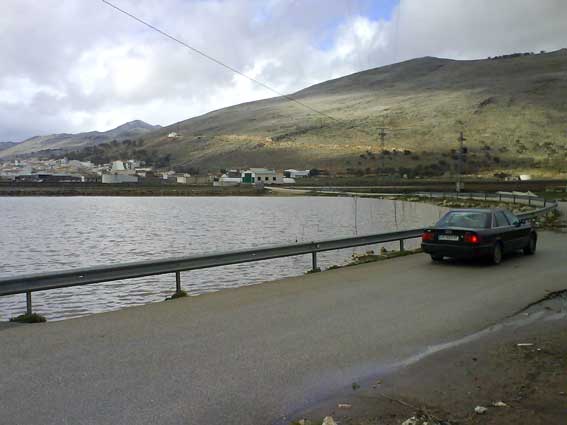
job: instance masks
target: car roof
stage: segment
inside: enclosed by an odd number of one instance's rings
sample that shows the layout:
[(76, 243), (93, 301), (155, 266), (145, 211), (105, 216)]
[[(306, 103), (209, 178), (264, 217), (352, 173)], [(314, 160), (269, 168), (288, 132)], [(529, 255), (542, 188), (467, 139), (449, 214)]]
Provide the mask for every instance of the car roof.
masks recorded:
[(456, 208), (454, 209), (450, 209), (449, 213), (450, 212), (477, 212), (492, 213), (500, 211), (508, 211), (504, 208)]

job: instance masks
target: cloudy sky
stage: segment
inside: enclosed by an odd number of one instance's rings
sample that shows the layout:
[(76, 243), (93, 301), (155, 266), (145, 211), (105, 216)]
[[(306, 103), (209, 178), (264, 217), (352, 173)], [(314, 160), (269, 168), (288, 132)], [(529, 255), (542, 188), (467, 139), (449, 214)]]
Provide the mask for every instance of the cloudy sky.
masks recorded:
[[(282, 92), (290, 93), (306, 86), (332, 78), (414, 57), (435, 56), (459, 59), (472, 59), (519, 51), (555, 50), (567, 46), (567, 1), (562, 0), (133, 0), (110, 0), (115, 4), (201, 50)], [(37, 134), (105, 130), (135, 119), (165, 125), (229, 105), (272, 96), (271, 92), (212, 63), (120, 13), (98, 0), (2, 0), (0, 19), (0, 141), (18, 141)]]

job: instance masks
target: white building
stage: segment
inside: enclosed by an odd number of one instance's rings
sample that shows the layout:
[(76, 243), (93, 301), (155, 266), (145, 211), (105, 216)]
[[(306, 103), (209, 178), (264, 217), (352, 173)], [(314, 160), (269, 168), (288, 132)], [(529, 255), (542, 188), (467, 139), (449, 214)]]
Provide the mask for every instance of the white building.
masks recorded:
[(186, 173), (186, 174), (176, 176), (177, 182), (178, 184), (197, 185), (204, 185), (209, 184), (211, 180), (209, 176), (191, 176), (191, 175)]
[(123, 174), (119, 174), (115, 173), (116, 174), (103, 174), (102, 177), (102, 183), (110, 184), (125, 183), (137, 183), (138, 181), (138, 176), (134, 175)]
[(223, 174), (220, 178), (216, 176), (213, 180), (213, 186), (236, 186), (242, 183), (242, 178), (240, 177), (231, 177), (227, 174)]
[(266, 185), (275, 184), (283, 184), (283, 173), (279, 173), (272, 169), (260, 168), (249, 168), (251, 169), (242, 172), (242, 183), (247, 184), (253, 184), (262, 183)]
[(180, 175), (176, 175), (176, 177), (177, 183), (182, 184), (188, 184), (191, 175), (187, 173), (186, 174)]
[(141, 162), (136, 160), (131, 159), (126, 161), (120, 160), (116, 160), (112, 162), (111, 167), (111, 171), (114, 172), (134, 172), (136, 168), (138, 168), (141, 166)]
[(112, 172), (126, 171), (126, 167), (124, 161), (120, 160), (117, 160), (112, 162), (111, 169)]
[(140, 177), (145, 177), (149, 174), (152, 174), (153, 172), (153, 171), (152, 167), (142, 167), (140, 168), (136, 168), (134, 171), (135, 174)]
[(164, 180), (170, 182), (177, 182), (177, 179), (175, 171), (171, 170), (170, 170), (166, 172), (162, 172), (162, 180)]
[(310, 170), (304, 170), (286, 169), (288, 170), (284, 170), (284, 174), (286, 177), (293, 178), (293, 179), (298, 178), (309, 177), (310, 175)]

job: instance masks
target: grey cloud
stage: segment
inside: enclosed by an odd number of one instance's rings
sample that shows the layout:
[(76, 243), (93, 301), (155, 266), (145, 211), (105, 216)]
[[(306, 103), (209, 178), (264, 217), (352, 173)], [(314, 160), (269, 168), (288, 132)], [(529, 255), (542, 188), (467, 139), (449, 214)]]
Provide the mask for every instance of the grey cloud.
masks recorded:
[[(117, 4), (240, 70), (251, 72), (259, 62), (268, 62), (256, 77), (281, 91), (290, 92), (327, 79), (400, 60), (427, 55), (471, 59), (511, 52), (561, 48), (567, 37), (567, 3), (561, 0), (402, 0), (392, 21), (357, 20), (371, 5), (371, 0), (268, 0), (194, 1), (171, 0), (157, 1), (114, 0)], [(97, 1), (69, 0), (61, 1), (5, 0), (0, 18), (0, 53), (1, 57), (0, 90), (10, 90), (9, 81), (15, 78), (27, 78), (39, 89), (31, 101), (15, 104), (0, 101), (0, 140), (17, 140), (39, 133), (102, 130), (96, 126), (121, 124), (116, 119), (143, 119), (153, 123), (166, 124), (236, 102), (271, 96), (270, 92), (257, 87), (247, 86), (237, 93), (233, 74), (168, 40)], [(139, 64), (120, 78), (133, 81), (145, 72), (146, 78), (138, 87), (128, 90), (115, 84), (116, 71), (124, 73), (129, 61)], [(357, 38), (353, 31), (356, 22), (362, 22), (371, 29), (367, 39)], [(124, 49), (101, 65), (100, 60), (113, 48)], [(90, 79), (88, 88), (81, 79)]]
[(479, 58), (518, 51), (554, 50), (565, 46), (567, 38), (567, 4), (562, 0), (497, 0), (454, 1), (448, 0), (402, 0), (399, 9), (399, 38), (400, 56), (404, 58), (426, 55), (436, 55), (467, 59)]

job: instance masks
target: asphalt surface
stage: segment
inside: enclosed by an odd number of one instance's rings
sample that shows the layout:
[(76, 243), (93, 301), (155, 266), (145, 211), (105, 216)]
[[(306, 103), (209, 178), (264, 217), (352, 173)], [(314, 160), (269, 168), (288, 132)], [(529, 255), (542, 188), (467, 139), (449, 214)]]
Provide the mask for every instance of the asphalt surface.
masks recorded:
[(354, 382), (375, 374), (388, 365), (424, 350), (427, 346), (459, 338), (502, 320), (545, 296), (548, 292), (567, 288), (567, 235), (542, 233), (538, 253), (533, 257), (515, 256), (499, 266), (459, 263), (433, 264), (422, 254), (247, 287), (70, 320), (36, 325), (0, 325), (0, 421), (1, 425), (122, 424), (269, 424)]

